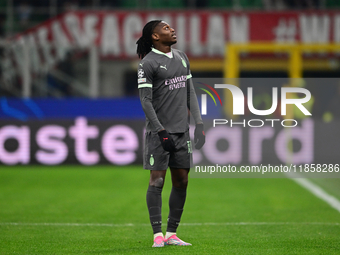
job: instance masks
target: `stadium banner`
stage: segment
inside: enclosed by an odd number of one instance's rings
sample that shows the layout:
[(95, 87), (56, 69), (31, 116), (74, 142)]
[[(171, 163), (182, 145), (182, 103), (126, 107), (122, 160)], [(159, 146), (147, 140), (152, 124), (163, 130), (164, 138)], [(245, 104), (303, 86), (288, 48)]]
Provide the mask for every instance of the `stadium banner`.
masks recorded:
[[(300, 11), (270, 12), (252, 11), (248, 12), (208, 11), (188, 11), (74, 11), (65, 13), (55, 17), (15, 37), (12, 46), (14, 51), (24, 44), (31, 46), (32, 59), (38, 63), (52, 64), (59, 58), (63, 58), (68, 50), (73, 47), (87, 49), (94, 45), (98, 46), (102, 57), (125, 58), (136, 58), (136, 41), (140, 37), (143, 26), (150, 20), (161, 19), (167, 22), (175, 29), (178, 36), (177, 48), (187, 53), (189, 57), (223, 57), (226, 42), (241, 43), (260, 41), (287, 43), (299, 42), (304, 43), (340, 43), (340, 11)], [(20, 53), (13, 55), (19, 60)], [(57, 46), (56, 51), (50, 46)]]
[[(25, 122), (21, 121), (0, 121), (0, 164), (13, 165), (41, 164), (46, 165), (75, 164), (89, 165), (104, 164), (120, 165), (141, 164), (143, 160), (142, 152), (143, 148), (144, 120), (115, 120), (111, 119), (97, 120), (79, 116), (71, 120), (30, 120)], [(302, 120), (292, 133), (287, 133), (285, 128), (280, 125), (271, 126), (267, 124), (262, 128), (254, 128), (238, 124), (231, 127), (227, 125), (221, 125), (214, 127), (210, 125), (211, 121), (205, 120), (206, 130), (206, 143), (201, 150), (193, 150), (194, 165), (218, 165), (222, 166), (254, 165), (266, 164), (279, 165), (290, 163), (297, 165), (310, 164), (339, 164), (339, 157), (340, 145), (339, 140), (340, 120), (335, 120), (329, 123), (319, 120), (309, 118)], [(294, 150), (291, 158), (287, 158), (289, 147), (288, 140), (291, 136), (293, 138)], [(191, 126), (191, 137), (193, 140), (193, 132), (194, 126)], [(253, 121), (253, 125), (259, 125)]]

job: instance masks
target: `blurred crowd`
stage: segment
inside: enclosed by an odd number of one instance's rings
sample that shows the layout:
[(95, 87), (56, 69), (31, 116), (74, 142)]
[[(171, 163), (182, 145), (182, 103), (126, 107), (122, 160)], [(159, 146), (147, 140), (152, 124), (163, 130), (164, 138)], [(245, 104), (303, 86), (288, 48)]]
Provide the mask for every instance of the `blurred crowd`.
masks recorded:
[[(85, 8), (108, 8), (112, 7), (121, 8), (149, 8), (153, 9), (162, 8), (220, 8), (243, 9), (306, 9), (327, 8), (340, 7), (340, 1), (336, 0), (259, 0), (52, 0), (54, 1), (38, 0), (32, 1), (14, 0), (14, 5), (25, 12), (29, 12), (29, 9), (33, 7), (47, 7), (51, 5), (56, 5), (59, 9), (61, 11), (72, 9)], [(5, 0), (1, 0), (2, 2), (8, 2)]]
[[(66, 11), (88, 9), (118, 9), (139, 10), (152, 9), (150, 10), (165, 9), (196, 9), (200, 10), (205, 9), (246, 10), (295, 10), (318, 9), (327, 9), (340, 8), (340, 0), (249, 0), (37, 0), (33, 1), (25, 0), (13, 0), (13, 22), (12, 32), (18, 32), (23, 31), (49, 18)], [(8, 16), (7, 0), (0, 0), (0, 28)], [(0, 37), (4, 34), (0, 31)]]

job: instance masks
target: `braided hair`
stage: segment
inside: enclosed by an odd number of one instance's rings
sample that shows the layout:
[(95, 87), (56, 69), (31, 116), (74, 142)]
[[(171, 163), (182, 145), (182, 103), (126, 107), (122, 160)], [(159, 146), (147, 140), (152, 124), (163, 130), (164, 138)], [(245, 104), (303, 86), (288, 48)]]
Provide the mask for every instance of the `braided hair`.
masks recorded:
[(155, 28), (162, 20), (154, 20), (149, 22), (144, 26), (143, 30), (142, 35), (138, 40), (136, 43), (137, 45), (137, 53), (139, 58), (142, 59), (151, 51), (152, 43), (152, 35)]

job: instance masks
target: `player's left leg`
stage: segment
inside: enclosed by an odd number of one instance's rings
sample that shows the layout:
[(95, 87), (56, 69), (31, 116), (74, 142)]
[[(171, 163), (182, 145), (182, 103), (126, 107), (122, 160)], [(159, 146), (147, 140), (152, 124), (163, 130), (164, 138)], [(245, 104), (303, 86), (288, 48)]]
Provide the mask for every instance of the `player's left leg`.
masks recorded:
[(188, 179), (189, 168), (181, 169), (183, 168), (176, 168), (170, 167), (171, 172), (172, 184), (172, 188), (169, 201), (169, 206), (170, 210), (169, 212), (167, 229), (165, 239), (165, 245), (182, 245), (180, 246), (192, 245), (189, 243), (187, 243), (179, 239), (176, 234), (177, 228), (180, 222), (186, 198), (186, 194)]

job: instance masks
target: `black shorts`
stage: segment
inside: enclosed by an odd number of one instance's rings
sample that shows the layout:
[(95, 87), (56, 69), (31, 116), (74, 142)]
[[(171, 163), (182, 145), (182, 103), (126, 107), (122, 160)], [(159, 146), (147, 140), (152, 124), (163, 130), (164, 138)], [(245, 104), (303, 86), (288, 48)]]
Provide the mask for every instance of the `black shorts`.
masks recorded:
[(151, 170), (167, 170), (168, 167), (179, 168), (188, 168), (192, 167), (192, 146), (188, 130), (184, 133), (169, 134), (174, 140), (177, 151), (172, 153), (164, 150), (161, 144), (159, 137), (157, 133), (147, 132), (145, 135), (145, 141), (143, 157), (143, 168)]

